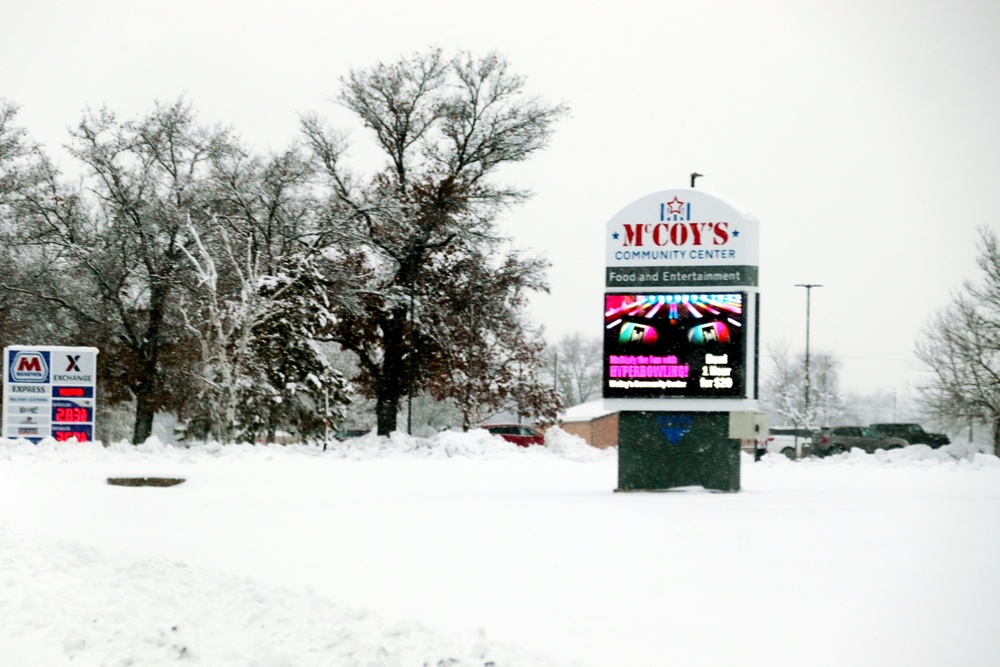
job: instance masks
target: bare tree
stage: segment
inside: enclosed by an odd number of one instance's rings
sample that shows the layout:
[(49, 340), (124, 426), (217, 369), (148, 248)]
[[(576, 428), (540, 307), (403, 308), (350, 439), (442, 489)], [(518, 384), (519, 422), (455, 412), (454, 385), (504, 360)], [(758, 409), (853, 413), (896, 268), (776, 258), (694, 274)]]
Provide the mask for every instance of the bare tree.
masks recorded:
[(4, 202), (6, 194), (16, 189), (15, 184), (18, 174), (16, 162), (27, 154), (29, 150), (24, 129), (16, 125), (16, 117), (18, 110), (15, 105), (0, 98), (0, 203)]
[(845, 404), (840, 394), (838, 374), (839, 363), (829, 352), (810, 353), (810, 364), (809, 401), (806, 400), (805, 363), (804, 355), (792, 355), (787, 343), (782, 342), (768, 347), (767, 352), (771, 367), (765, 372), (761, 390), (761, 404), (767, 410), (782, 417), (794, 426), (810, 428), (831, 424), (845, 413)]
[(502, 210), (527, 198), (528, 192), (494, 183), (490, 178), (504, 164), (524, 160), (547, 144), (554, 123), (565, 110), (525, 95), (523, 78), (511, 72), (504, 58), (492, 53), (477, 59), (466, 53), (446, 60), (438, 49), (398, 61), (352, 72), (344, 80), (339, 102), (359, 117), (386, 158), (385, 167), (369, 179), (354, 175), (345, 164), (346, 140), (325, 127), (314, 116), (303, 119), (304, 134), (329, 187), (328, 217), (331, 233), (343, 244), (345, 260), (356, 262), (359, 278), (369, 290), (364, 313), (348, 313), (334, 339), (358, 355), (364, 380), (376, 401), (378, 432), (385, 435), (395, 429), (400, 399), (421, 386), (421, 372), (435, 353), (434, 342), (442, 339), (441, 333), (426, 330), (411, 315), (435, 306), (416, 302), (425, 269), (436, 253), (446, 252), (458, 240), (473, 248), (493, 245), (499, 240), (494, 220)]
[(240, 288), (236, 299), (226, 299), (219, 286), (219, 273), (216, 259), (203, 242), (197, 229), (189, 223), (188, 232), (194, 241), (192, 251), (181, 246), (194, 271), (196, 282), (192, 287), (192, 304), (183, 304), (178, 308), (187, 329), (200, 346), (200, 372), (195, 372), (201, 387), (207, 431), (219, 442), (230, 442), (236, 418), (238, 400), (237, 373), (240, 365), (249, 355), (252, 323), (263, 314), (265, 304), (257, 297), (255, 286), (259, 276), (259, 262), (251, 251), (243, 256), (235, 250), (229, 236), (222, 232), (222, 245), (231, 270), (238, 277)]
[[(0, 284), (0, 346), (27, 340), (23, 336), (32, 328), (34, 318), (26, 317), (27, 303), (31, 295), (17, 287), (34, 273), (29, 263), (22, 261), (24, 253), (18, 252), (22, 238), (17, 221), (24, 216), (29, 205), (26, 201), (26, 191), (40, 191), (36, 183), (44, 178), (49, 165), (34, 146), (29, 143), (25, 130), (16, 124), (18, 107), (0, 98), (0, 262), (5, 267), (4, 276)], [(31, 253), (35, 258), (42, 259), (42, 254), (36, 250)], [(14, 274), (28, 274), (24, 280)]]
[(981, 232), (977, 264), (982, 273), (979, 281), (966, 281), (949, 306), (934, 316), (925, 328), (916, 349), (917, 357), (934, 378), (920, 388), (922, 402), (929, 415), (941, 424), (957, 429), (968, 426), (971, 420), (986, 424), (992, 429), (995, 454), (1000, 455), (1000, 243), (993, 229), (983, 228)]
[(599, 337), (586, 338), (578, 333), (565, 335), (552, 349), (549, 356), (558, 384), (558, 390), (566, 406), (578, 405), (601, 395), (601, 374), (603, 370), (603, 340)]
[(210, 219), (207, 190), (212, 158), (217, 152), (227, 150), (232, 143), (227, 131), (205, 129), (196, 125), (191, 107), (182, 101), (169, 105), (157, 105), (153, 113), (136, 121), (121, 122), (106, 110), (86, 116), (74, 132), (71, 153), (90, 168), (100, 213), (99, 244), (111, 274), (93, 277), (98, 283), (113, 343), (121, 352), (114, 357), (122, 362), (118, 372), (124, 375), (137, 405), (133, 442), (140, 443), (150, 436), (154, 414), (170, 404), (170, 393), (163, 384), (166, 351), (179, 324), (169, 317), (187, 261), (182, 246), (187, 223), (204, 224)]
[[(314, 251), (289, 252), (272, 259), (271, 272), (264, 274), (263, 249), (250, 237), (237, 241), (226, 229), (216, 229), (214, 247), (210, 249), (192, 224), (188, 228), (195, 250), (184, 249), (198, 282), (190, 286), (180, 312), (188, 332), (200, 346), (200, 361), (195, 372), (201, 393), (188, 433), (210, 434), (220, 442), (230, 442), (237, 436), (253, 441), (262, 436), (273, 443), (278, 427), (291, 428), (301, 435), (316, 435), (323, 424), (340, 420), (351, 397), (344, 375), (332, 365), (316, 342), (334, 319), (329, 304), (350, 291), (339, 279), (340, 273), (322, 265), (321, 253)], [(228, 275), (229, 289), (220, 286), (220, 274)]]
[(353, 307), (354, 275), (345, 275), (351, 264), (327, 259), (326, 252), (336, 254), (318, 227), (312, 163), (294, 149), (262, 158), (236, 146), (213, 153), (211, 198), (212, 222), (202, 234), (193, 224), (187, 230), (198, 251), (185, 251), (198, 282), (185, 291), (184, 316), (187, 330), (201, 345), (200, 388), (202, 399), (192, 413), (194, 432), (210, 430), (216, 438), (226, 442), (233, 437), (273, 440), (278, 427), (306, 435), (327, 422), (339, 420), (346, 394), (346, 383), (316, 344), (334, 322), (330, 303)]
[(527, 260), (513, 254), (501, 257), (499, 262), (458, 240), (455, 245), (459, 252), (436, 255), (426, 269), (422, 289), (434, 307), (416, 314), (416, 325), (428, 331), (442, 334), (433, 342), (434, 356), (426, 355), (426, 384), (431, 394), (439, 400), (452, 399), (462, 414), (462, 428), (467, 430), (507, 407), (521, 415), (552, 424), (561, 405), (552, 387), (541, 375), (545, 347), (542, 335), (527, 324), (524, 315), (528, 291), (545, 288), (542, 277), (546, 264), (537, 260)]

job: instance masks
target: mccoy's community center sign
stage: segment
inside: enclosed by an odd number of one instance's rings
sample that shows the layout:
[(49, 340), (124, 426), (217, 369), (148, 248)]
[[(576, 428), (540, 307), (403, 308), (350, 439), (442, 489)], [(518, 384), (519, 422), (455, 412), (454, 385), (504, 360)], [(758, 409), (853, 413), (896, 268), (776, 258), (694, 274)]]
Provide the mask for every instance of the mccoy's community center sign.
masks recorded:
[[(604, 372), (603, 393), (604, 399), (729, 399), (729, 409), (748, 409), (756, 397), (755, 354), (757, 343), (758, 221), (717, 195), (693, 189), (675, 189), (652, 194), (627, 205), (606, 224), (606, 286), (604, 320)], [(678, 404), (647, 404), (642, 409), (676, 409)]]
[(740, 440), (760, 437), (760, 424), (754, 412), (757, 406), (758, 221), (717, 195), (687, 187), (650, 194), (626, 206), (606, 223), (603, 407), (619, 411), (619, 490), (661, 489), (695, 485), (722, 491), (740, 490)]

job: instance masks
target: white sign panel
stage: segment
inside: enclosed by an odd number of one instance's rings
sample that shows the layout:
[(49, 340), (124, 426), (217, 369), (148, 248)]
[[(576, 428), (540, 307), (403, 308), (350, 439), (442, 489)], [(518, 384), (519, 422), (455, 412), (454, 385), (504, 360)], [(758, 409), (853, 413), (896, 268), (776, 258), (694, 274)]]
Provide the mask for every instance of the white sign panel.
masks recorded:
[(80, 442), (93, 440), (96, 402), (96, 359), (98, 349), (91, 347), (35, 346), (12, 346), (4, 349), (3, 416), (3, 436), (12, 439), (24, 438), (36, 443), (50, 437), (60, 441), (75, 439)]
[(606, 228), (606, 287), (612, 290), (642, 288), (702, 289), (708, 287), (756, 287), (759, 258), (759, 221), (717, 195), (702, 190), (681, 188), (651, 194), (628, 205), (608, 221)]

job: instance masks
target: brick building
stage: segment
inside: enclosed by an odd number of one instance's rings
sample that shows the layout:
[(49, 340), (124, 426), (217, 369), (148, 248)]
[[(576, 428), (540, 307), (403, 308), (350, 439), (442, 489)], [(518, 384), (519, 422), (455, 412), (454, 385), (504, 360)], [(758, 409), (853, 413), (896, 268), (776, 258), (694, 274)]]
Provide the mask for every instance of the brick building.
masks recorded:
[(603, 401), (599, 399), (568, 408), (561, 417), (559, 426), (566, 432), (581, 437), (589, 444), (597, 448), (618, 447), (618, 412), (603, 409)]

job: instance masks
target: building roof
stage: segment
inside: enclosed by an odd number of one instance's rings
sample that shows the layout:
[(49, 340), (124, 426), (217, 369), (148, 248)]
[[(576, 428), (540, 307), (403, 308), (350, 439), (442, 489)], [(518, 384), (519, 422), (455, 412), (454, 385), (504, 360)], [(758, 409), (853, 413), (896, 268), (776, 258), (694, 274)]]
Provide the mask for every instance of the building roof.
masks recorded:
[(615, 413), (616, 410), (605, 409), (603, 399), (586, 402), (569, 408), (560, 416), (560, 422), (582, 422), (589, 421)]

